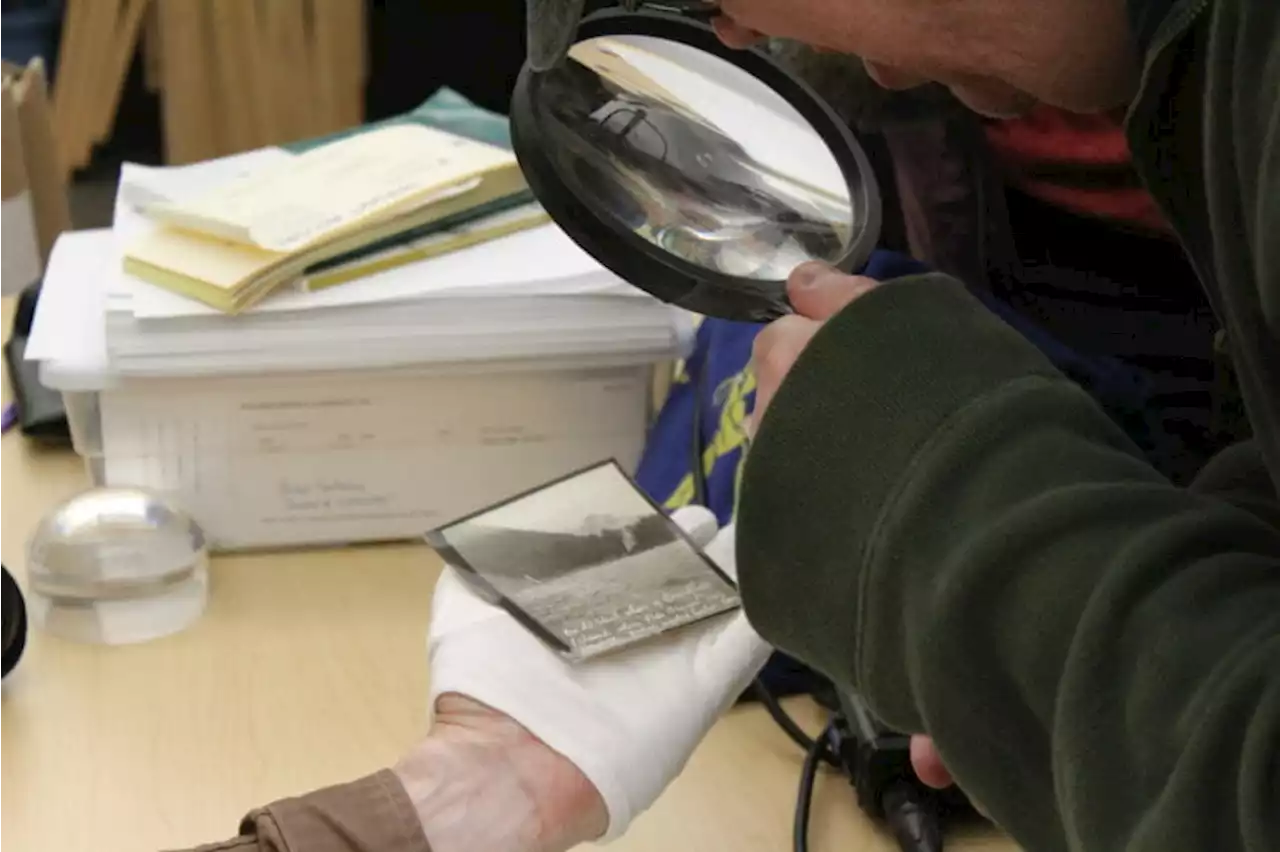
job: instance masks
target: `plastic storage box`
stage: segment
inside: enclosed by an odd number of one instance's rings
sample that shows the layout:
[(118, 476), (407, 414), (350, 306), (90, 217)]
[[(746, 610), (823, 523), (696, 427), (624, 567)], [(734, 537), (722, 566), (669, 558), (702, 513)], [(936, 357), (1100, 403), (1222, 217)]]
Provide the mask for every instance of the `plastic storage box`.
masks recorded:
[(562, 360), (220, 377), (103, 380), (100, 390), (46, 369), (41, 379), (63, 392), (75, 451), (84, 458), (90, 480), (98, 485), (151, 487), (194, 515), (218, 550), (345, 543), (415, 538), (425, 530), (580, 467), (611, 457), (633, 470), (642, 450), (652, 408), (655, 358), (639, 362), (594, 366)]

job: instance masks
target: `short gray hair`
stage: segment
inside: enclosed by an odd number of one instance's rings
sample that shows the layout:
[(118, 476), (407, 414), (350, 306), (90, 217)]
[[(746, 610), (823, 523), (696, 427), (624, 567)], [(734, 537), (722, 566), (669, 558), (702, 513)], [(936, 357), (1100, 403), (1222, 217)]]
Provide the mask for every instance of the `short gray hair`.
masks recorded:
[[(889, 123), (899, 123), (937, 117), (939, 110), (956, 111), (959, 106), (944, 88), (934, 85), (907, 92), (886, 92), (871, 80), (857, 57), (818, 50), (793, 41), (776, 39), (769, 42), (768, 50), (778, 62), (806, 81), (849, 125), (870, 129)], [(586, 0), (526, 0), (527, 62), (536, 73), (548, 70), (563, 60), (572, 44), (584, 11)]]
[(585, 0), (526, 0), (527, 52), (528, 63), (534, 71), (540, 72), (548, 70), (562, 60), (570, 47), (582, 16)]

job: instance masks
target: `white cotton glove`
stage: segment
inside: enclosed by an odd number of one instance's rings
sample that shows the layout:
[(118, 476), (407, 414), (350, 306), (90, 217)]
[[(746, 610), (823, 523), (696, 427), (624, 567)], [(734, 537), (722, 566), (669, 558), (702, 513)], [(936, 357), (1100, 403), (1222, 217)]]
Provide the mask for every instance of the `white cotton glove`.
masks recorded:
[[(771, 650), (738, 611), (692, 626), (619, 653), (577, 663), (567, 663), (501, 609), (478, 597), (452, 567), (446, 567), (435, 590), (429, 642), (431, 707), (443, 694), (462, 694), (512, 718), (555, 751), (573, 762), (598, 790), (608, 810), (609, 824), (603, 841), (619, 837), (635, 817), (647, 809), (680, 771), (714, 722), (730, 707), (763, 666)], [(678, 509), (673, 518), (726, 574), (736, 579), (733, 525), (717, 533), (714, 515), (702, 507)]]

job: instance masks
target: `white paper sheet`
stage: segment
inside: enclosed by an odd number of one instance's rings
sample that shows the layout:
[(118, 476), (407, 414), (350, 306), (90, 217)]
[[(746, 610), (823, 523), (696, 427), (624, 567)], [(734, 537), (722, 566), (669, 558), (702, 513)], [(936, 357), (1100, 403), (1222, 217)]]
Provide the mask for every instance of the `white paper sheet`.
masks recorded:
[(0, 288), (5, 296), (16, 295), (40, 277), (41, 265), (40, 249), (37, 238), (31, 193), (28, 189), (4, 200), (0, 214), (0, 244), (4, 248), (0, 255)]
[(113, 237), (109, 228), (64, 232), (55, 243), (44, 279), (26, 352), (27, 360), (59, 362), (64, 369), (102, 374), (107, 367), (107, 351), (104, 318), (105, 297), (110, 278), (115, 274)]
[(479, 185), (483, 174), (496, 170), (517, 168), (513, 154), (504, 149), (417, 124), (393, 124), (348, 136), (288, 157), (278, 168), (224, 182), (198, 197), (156, 206), (153, 215), (165, 221), (278, 252), (292, 252), (321, 241), (364, 220), (457, 195)]

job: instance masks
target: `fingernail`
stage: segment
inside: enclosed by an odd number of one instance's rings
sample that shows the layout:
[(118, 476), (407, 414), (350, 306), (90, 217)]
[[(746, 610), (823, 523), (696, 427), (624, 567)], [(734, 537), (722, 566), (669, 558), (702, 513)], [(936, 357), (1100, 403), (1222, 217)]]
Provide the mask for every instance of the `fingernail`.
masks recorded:
[(818, 261), (811, 261), (803, 264), (795, 269), (792, 273), (790, 279), (791, 286), (800, 289), (811, 287), (822, 277), (834, 271), (833, 267)]

